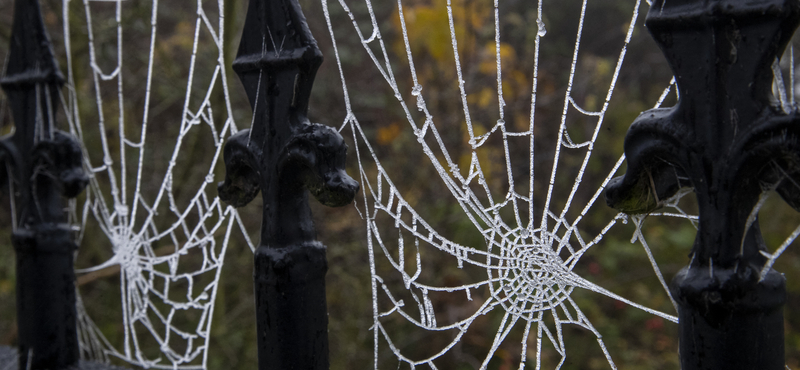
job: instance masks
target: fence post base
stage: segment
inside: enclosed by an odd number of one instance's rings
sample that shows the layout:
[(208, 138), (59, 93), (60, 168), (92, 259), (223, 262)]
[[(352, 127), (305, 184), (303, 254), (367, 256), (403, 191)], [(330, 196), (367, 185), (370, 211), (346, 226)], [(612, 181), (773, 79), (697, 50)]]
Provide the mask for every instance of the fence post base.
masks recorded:
[(731, 269), (700, 267), (695, 266), (682, 269), (673, 280), (670, 289), (679, 306), (680, 334), (680, 355), (682, 370), (785, 370), (784, 357), (784, 331), (783, 306), (786, 300), (785, 278), (772, 269), (760, 283), (757, 269), (741, 267), (738, 273)]
[(73, 265), (73, 255), (77, 248), (67, 225), (51, 224), (41, 224), (34, 227), (15, 231), (12, 238), (17, 257), (17, 319), (19, 331), (19, 357), (18, 366), (19, 370), (61, 369), (77, 364), (79, 359), (79, 348), (76, 323), (75, 292), (75, 277)]
[(307, 243), (280, 248), (272, 248), (263, 245), (258, 247), (255, 254), (255, 285), (259, 366), (259, 370), (284, 370), (289, 369), (312, 370), (327, 370), (329, 366), (329, 359), (327, 326), (328, 322), (325, 289), (325, 275), (327, 271), (326, 251), (325, 246), (318, 242)]

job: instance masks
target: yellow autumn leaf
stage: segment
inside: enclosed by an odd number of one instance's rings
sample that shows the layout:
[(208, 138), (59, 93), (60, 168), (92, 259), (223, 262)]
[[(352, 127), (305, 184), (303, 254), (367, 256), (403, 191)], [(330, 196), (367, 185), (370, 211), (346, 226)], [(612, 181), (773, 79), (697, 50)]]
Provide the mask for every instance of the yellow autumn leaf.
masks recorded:
[[(440, 70), (452, 71), (453, 55), (452, 40), (450, 31), (447, 0), (432, 0), (404, 6), (403, 13), (408, 33), (408, 41), (412, 52), (417, 58), (417, 54), (423, 51), (436, 61), (435, 66)], [(492, 19), (491, 3), (477, 2), (462, 0), (451, 0), (450, 7), (452, 13), (454, 33), (458, 36), (459, 55), (463, 56), (466, 50), (475, 50), (474, 37), (467, 36), (488, 26), (488, 20)], [(401, 39), (393, 44), (394, 51), (401, 55), (405, 55), (405, 44)], [(401, 28), (399, 14), (395, 13), (392, 19), (397, 30)]]
[[(482, 55), (482, 61), (478, 68), (480, 72), (487, 75), (496, 75), (497, 69), (497, 63), (496, 59), (497, 51), (496, 45), (493, 41), (485, 44)], [(501, 62), (502, 69), (512, 68), (516, 61), (516, 52), (512, 46), (506, 43), (501, 42), (499, 46), (499, 51)]]
[(493, 88), (485, 87), (477, 94), (478, 98), (478, 106), (481, 108), (485, 108), (491, 104), (496, 103), (497, 99), (496, 98), (496, 90)]
[(379, 145), (387, 145), (391, 143), (398, 137), (401, 132), (401, 128), (399, 123), (395, 122), (387, 126), (379, 127), (377, 135), (377, 141)]

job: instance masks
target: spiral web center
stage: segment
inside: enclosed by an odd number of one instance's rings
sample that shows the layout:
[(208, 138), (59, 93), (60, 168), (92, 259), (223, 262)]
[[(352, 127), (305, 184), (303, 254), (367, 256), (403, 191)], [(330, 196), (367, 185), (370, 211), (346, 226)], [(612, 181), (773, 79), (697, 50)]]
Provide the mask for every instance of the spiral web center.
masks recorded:
[[(563, 302), (573, 290), (574, 286), (570, 284), (571, 274), (565, 267), (560, 257), (554, 253), (548, 245), (514, 245), (507, 251), (502, 251), (501, 256), (507, 253), (509, 264), (509, 269), (503, 272), (498, 271), (499, 276), (504, 276), (500, 283), (500, 289), (507, 297), (508, 304), (503, 303), (503, 307), (508, 311), (517, 314), (529, 314), (554, 308)], [(501, 298), (501, 302), (507, 300)]]

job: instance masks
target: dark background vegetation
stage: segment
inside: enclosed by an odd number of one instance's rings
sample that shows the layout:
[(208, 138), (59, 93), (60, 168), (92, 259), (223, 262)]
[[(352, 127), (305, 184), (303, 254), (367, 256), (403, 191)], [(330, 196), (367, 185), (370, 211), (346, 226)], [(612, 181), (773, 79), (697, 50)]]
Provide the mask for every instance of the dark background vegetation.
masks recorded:
[[(392, 95), (355, 38), (350, 20), (336, 2), (329, 4), (355, 112), (407, 199), (441, 234), (478, 247), (484, 242), (460, 211), (425, 159)], [(371, 291), (364, 223), (355, 208), (328, 209), (312, 202), (319, 239), (328, 246), (328, 294), (332, 369), (372, 368)], [(576, 202), (587, 201), (621, 153), (623, 139), (630, 122), (642, 111), (651, 107), (671, 78), (663, 57), (642, 27), (647, 7), (644, 3), (590, 166)], [(456, 159), (468, 153), (453, 61), (444, 0), (412, 0), (404, 2), (410, 41), (427, 103)], [(676, 325), (600, 295), (578, 289), (572, 296), (600, 332), (619, 369), (678, 369)], [(562, 108), (581, 3), (574, 1), (545, 1), (546, 35), (542, 44), (536, 114), (535, 192), (544, 194)], [(210, 345), (209, 369), (254, 368), (256, 361), (252, 274), (252, 254), (240, 236), (235, 236), (229, 248), (218, 293)], [(590, 3), (572, 96), (586, 109), (597, 110), (602, 106), (635, 1), (617, 0)], [(452, 0), (460, 53), (476, 130), (486, 129), (498, 118), (494, 80), (493, 8), (486, 1)], [(617, 227), (576, 269), (580, 275), (631, 300), (674, 314), (639, 245), (630, 243), (633, 225)], [(153, 121), (175, 122), (181, 113), (195, 18), (195, 6), (184, 1), (160, 1), (158, 66), (151, 117)], [(506, 121), (520, 132), (528, 125), (537, 10), (531, 1), (509, 0), (500, 5)], [(320, 2), (301, 0), (301, 4), (326, 59), (318, 74), (309, 112), (311, 120), (339, 127), (345, 115), (342, 90)], [(140, 123), (143, 95), (143, 76), (149, 44), (149, 2), (133, 0), (125, 3), (126, 50), (139, 50), (126, 64), (127, 104), (136, 108), (127, 121)], [(685, 263), (696, 230), (688, 221), (653, 217), (642, 229), (668, 281)], [(89, 312), (112, 343), (121, 337), (118, 295), (119, 276), (111, 272), (79, 286)], [(789, 290), (786, 318), (787, 365), (800, 369), (800, 279), (800, 255), (791, 247), (775, 267), (786, 274)], [(492, 343), (499, 318), (496, 314), (476, 321), (459, 346), (437, 364), (442, 369), (474, 369)], [(16, 344), (14, 252), (9, 242), (0, 245), (0, 345)], [(406, 95), (412, 87), (404, 53), (395, 1), (374, 4), (402, 91)], [(568, 354), (564, 369), (608, 369), (591, 332), (569, 328), (565, 333)], [(799, 216), (775, 196), (761, 212), (761, 227), (768, 245), (774, 249), (800, 222)], [(152, 173), (163, 173), (164, 159), (173, 147), (169, 125), (152, 125), (148, 146), (153, 147)], [(246, 1), (227, 1), (226, 59), (232, 62), (241, 30)], [(81, 268), (104, 261), (110, 247), (97, 230), (87, 230), (77, 263)], [(60, 1), (42, 0), (46, 23), (63, 70), (65, 65)], [(492, 187), (506, 187), (501, 153), (489, 144), (480, 159)], [(509, 369), (518, 367), (520, 332), (514, 331), (490, 364), (491, 369)], [(236, 76), (228, 70), (235, 118), (242, 128), (250, 121), (250, 110)], [(5, 60), (12, 21), (13, 1), (1, 0), (0, 5), (0, 59)], [(583, 223), (587, 235), (598, 232), (615, 213), (599, 201)], [(416, 337), (412, 329), (397, 328), (409, 331), (402, 348), (410, 355), (423, 354), (427, 345), (440, 339)], [(259, 234), (260, 200), (240, 210), (252, 236)], [(10, 240), (10, 219), (7, 195), (2, 193), (5, 212), (0, 212), (0, 240)], [(74, 39), (81, 39), (82, 2), (71, 1)], [(12, 124), (6, 97), (0, 97), (0, 126), (8, 133)], [(440, 283), (464, 274), (451, 263), (438, 266)], [(114, 38), (112, 21), (98, 19), (98, 38)], [(73, 43), (75, 65), (89, 63), (84, 44)], [(566, 175), (580, 163), (568, 152), (560, 165)], [(515, 163), (516, 181), (526, 183), (528, 164)], [(543, 368), (553, 368), (559, 357), (546, 347)], [(94, 90), (78, 75), (77, 89), (93, 99)], [(381, 368), (397, 367), (387, 352), (381, 352)], [(577, 127), (589, 122), (572, 111), (569, 125)], [(205, 148), (195, 146), (189, 157), (201, 162)], [(512, 147), (512, 156), (526, 156), (526, 143)], [(358, 18), (367, 15), (362, 5), (349, 4)], [(578, 130), (569, 132), (577, 140), (592, 134)], [(357, 167), (351, 154), (348, 170), (355, 176)], [(681, 205), (693, 212), (691, 195)], [(442, 313), (447, 302), (433, 302)], [(372, 26), (359, 24), (368, 36)], [(191, 163), (185, 162), (187, 175), (192, 173)], [(557, 189), (556, 198), (565, 194)]]

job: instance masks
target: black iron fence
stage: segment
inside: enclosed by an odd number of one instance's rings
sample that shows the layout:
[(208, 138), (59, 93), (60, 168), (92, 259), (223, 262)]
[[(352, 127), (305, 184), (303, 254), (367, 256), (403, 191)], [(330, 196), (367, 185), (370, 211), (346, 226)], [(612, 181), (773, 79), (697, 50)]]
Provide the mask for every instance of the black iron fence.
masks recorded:
[[(800, 2), (787, 0), (739, 1), (660, 1), (653, 2), (646, 24), (668, 60), (677, 81), (681, 101), (675, 107), (645, 111), (632, 125), (625, 142), (629, 172), (609, 185), (605, 196), (610, 206), (630, 214), (649, 213), (682, 187), (693, 187), (699, 203), (699, 225), (690, 263), (673, 280), (670, 291), (679, 303), (681, 364), (683, 369), (784, 369), (783, 307), (787, 293), (783, 276), (772, 269), (762, 275), (765, 246), (752, 210), (763, 191), (775, 189), (788, 204), (800, 211), (800, 119), (794, 106), (785, 111), (772, 100), (773, 65), (784, 50), (800, 20)], [(264, 202), (261, 241), (255, 255), (255, 283), (260, 369), (325, 369), (329, 368), (325, 287), (326, 259), (324, 246), (317, 242), (307, 200), (308, 190), (325, 206), (340, 206), (350, 203), (360, 186), (344, 172), (346, 146), (338, 132), (326, 126), (310, 123), (306, 116), (311, 88), (322, 57), (296, 0), (251, 0), (239, 51), (233, 67), (240, 77), (254, 111), (253, 126), (231, 137), (225, 147), (226, 180), (219, 185), (220, 198), (234, 206), (244, 206), (261, 192)], [(81, 150), (75, 139), (59, 130), (52, 117), (41, 113), (42, 106), (54, 110), (64, 80), (53, 55), (37, 0), (17, 0), (8, 62), (1, 84), (12, 106), (15, 134), (0, 140), (0, 158), (9, 175), (15, 201), (13, 245), (17, 256), (17, 311), (19, 334), (16, 362), (19, 369), (65, 369), (78, 364), (73, 258), (75, 249), (63, 212), (62, 197), (76, 197), (88, 181), (81, 168)], [(280, 49), (262, 40), (283, 39)], [(82, 368), (101, 366), (83, 362)]]
[(15, 8), (15, 18), (8, 61), (4, 76), (0, 82), (11, 103), (16, 131), (9, 137), (3, 138), (0, 153), (5, 169), (10, 173), (14, 200), (17, 205), (12, 243), (17, 257), (17, 305), (20, 369), (47, 369), (62, 368), (76, 363), (79, 358), (73, 258), (76, 247), (64, 214), (62, 196), (73, 197), (79, 194), (87, 182), (87, 176), (83, 173), (80, 144), (71, 136), (55, 128), (52, 115), (42, 114), (44, 106), (54, 108), (59, 104), (58, 91), (65, 82), (55, 60), (41, 16), (38, 1), (17, 1)]

